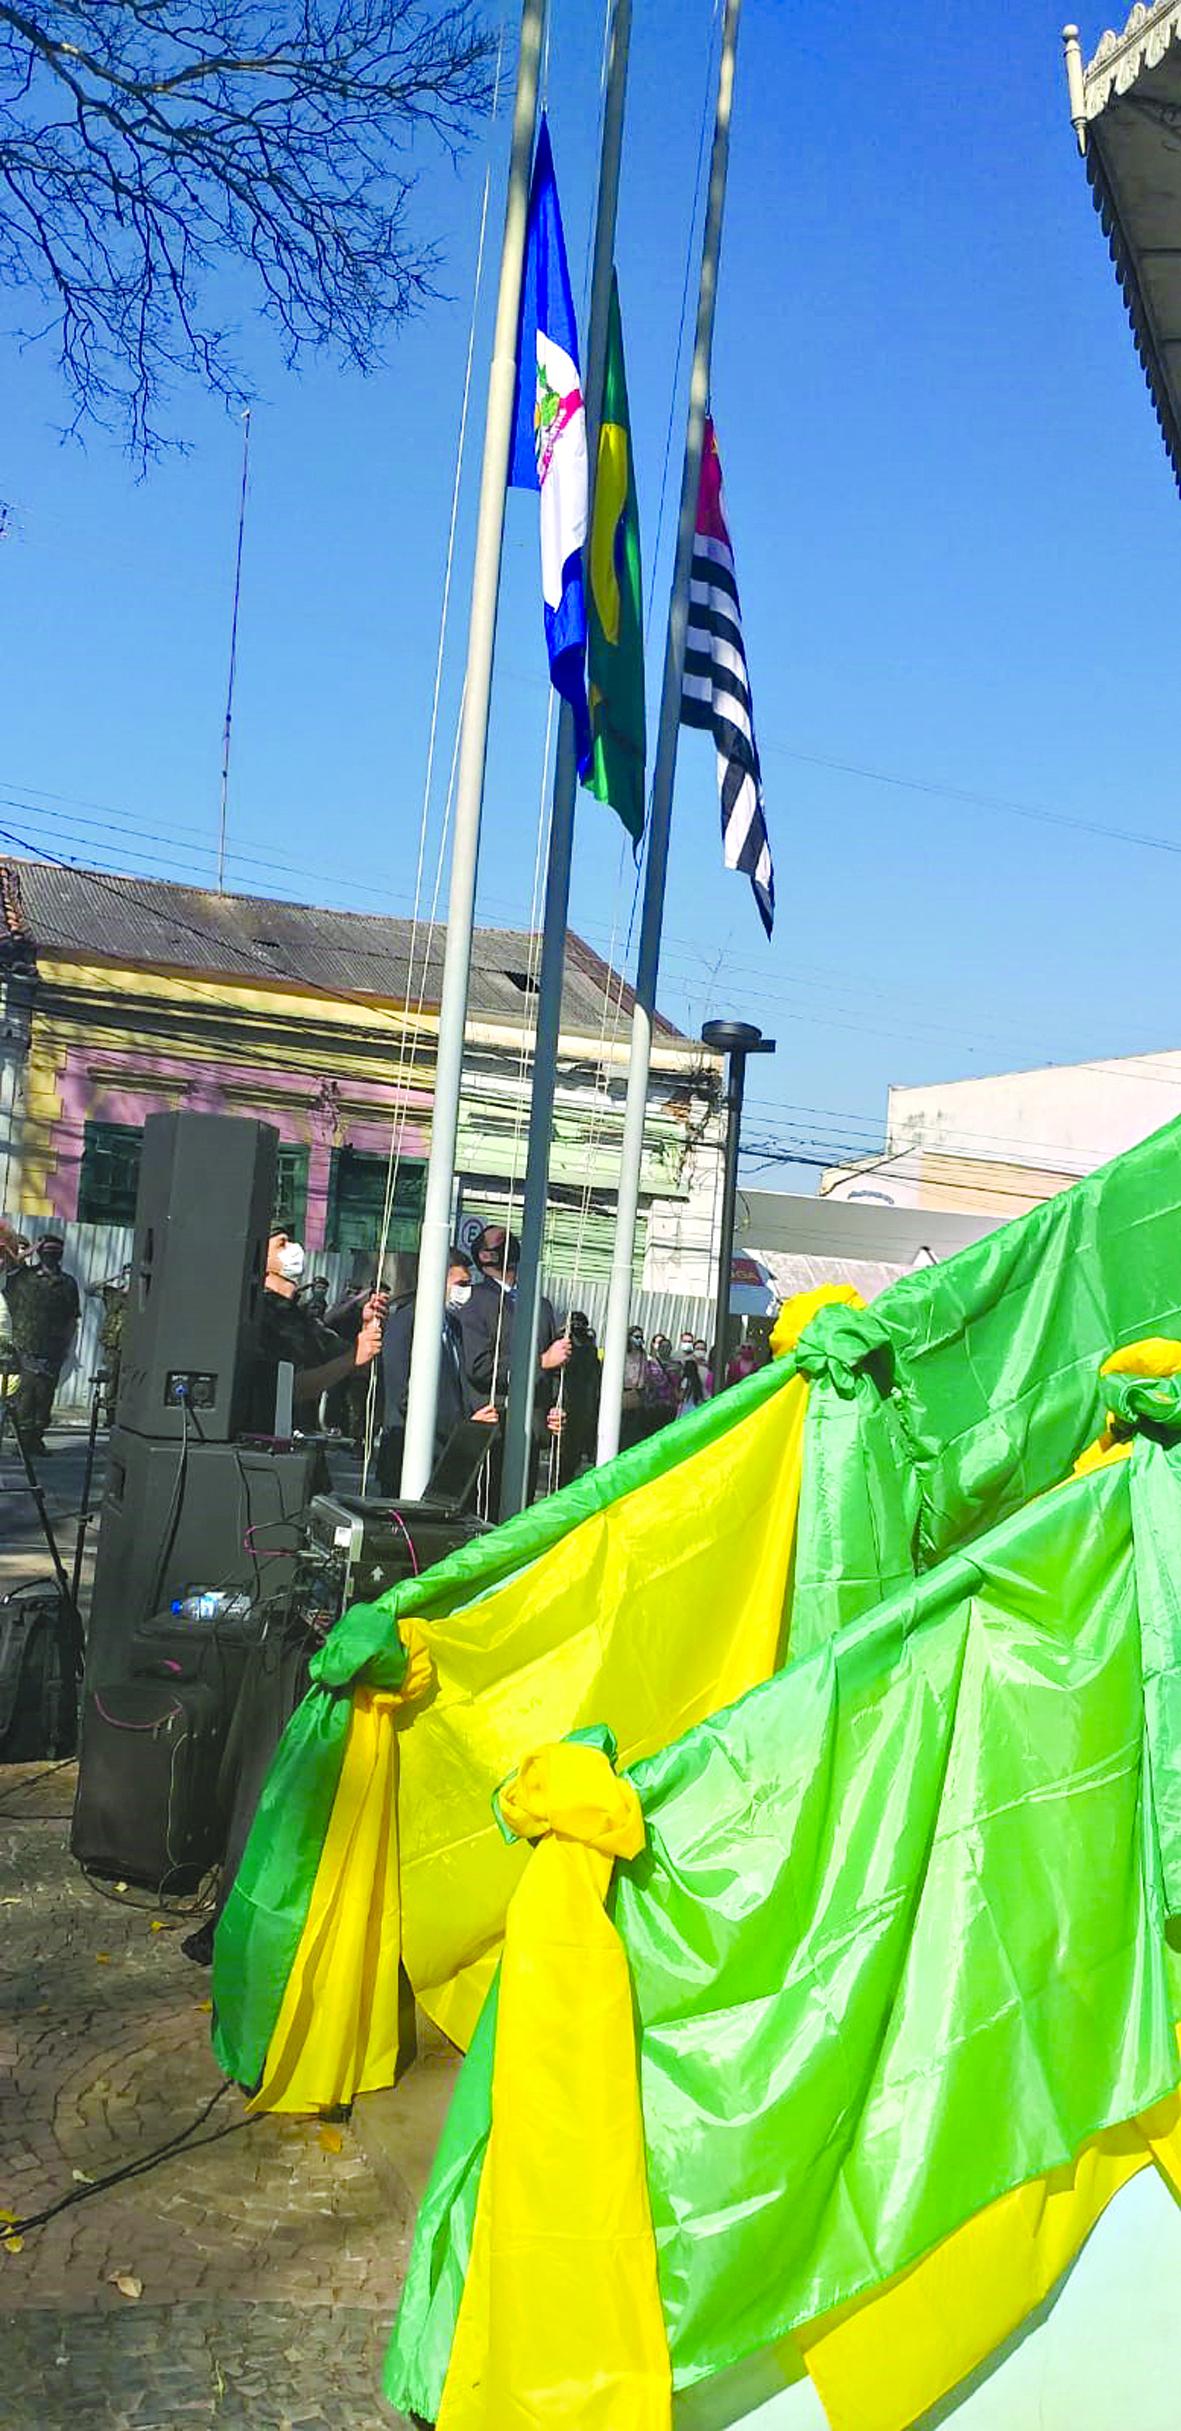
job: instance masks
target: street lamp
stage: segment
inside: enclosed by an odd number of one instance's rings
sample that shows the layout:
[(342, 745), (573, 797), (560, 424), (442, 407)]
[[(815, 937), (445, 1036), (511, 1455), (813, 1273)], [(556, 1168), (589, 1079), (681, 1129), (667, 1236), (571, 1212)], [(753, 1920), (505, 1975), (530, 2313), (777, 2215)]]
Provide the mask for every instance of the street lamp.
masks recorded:
[(746, 1060), (749, 1055), (774, 1053), (776, 1041), (765, 1038), (756, 1026), (733, 1020), (714, 1020), (703, 1025), (702, 1041), (712, 1052), (729, 1057), (726, 1096), (727, 1125), (724, 1150), (724, 1178), (713, 1365), (715, 1391), (722, 1389), (727, 1351), (733, 1245)]

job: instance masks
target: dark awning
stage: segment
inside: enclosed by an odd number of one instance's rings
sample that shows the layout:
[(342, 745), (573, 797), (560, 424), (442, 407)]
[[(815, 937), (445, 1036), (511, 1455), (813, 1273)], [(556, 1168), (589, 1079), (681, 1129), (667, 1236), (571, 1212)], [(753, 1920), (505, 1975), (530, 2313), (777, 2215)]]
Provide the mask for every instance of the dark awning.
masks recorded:
[(1084, 66), (1075, 27), (1066, 28), (1065, 44), (1072, 117), (1174, 473), (1181, 489), (1181, 0), (1165, 0), (1163, 5), (1134, 7), (1122, 33), (1106, 32), (1089, 64)]

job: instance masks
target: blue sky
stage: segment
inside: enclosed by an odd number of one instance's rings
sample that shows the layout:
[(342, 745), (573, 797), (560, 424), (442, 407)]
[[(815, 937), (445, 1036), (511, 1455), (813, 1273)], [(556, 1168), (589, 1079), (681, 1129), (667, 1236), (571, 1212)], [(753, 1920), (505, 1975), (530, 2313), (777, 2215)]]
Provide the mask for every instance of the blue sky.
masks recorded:
[[(745, 881), (721, 872), (713, 752), (700, 734), (681, 738), (662, 1001), (684, 1025), (734, 1011), (777, 1035), (779, 1054), (753, 1074), (748, 1136), (801, 1141), (817, 1154), (876, 1142), (888, 1085), (1177, 1045), (1170, 903), (1181, 842), (1176, 773), (1178, 503), (1068, 120), (1057, 11), (1041, 4), (850, 8), (746, 0), (714, 363), (714, 401), (740, 578), (778, 886), (777, 935), (767, 947)], [(411, 907), (437, 624), (486, 146), (460, 166), (425, 163), (419, 215), (443, 240), (445, 293), (365, 381), (320, 362), (296, 379), (249, 329), (243, 344), (263, 391), (254, 414), (231, 795), (232, 884), (368, 908)], [(174, 424), (192, 445), (139, 482), (114, 443), (58, 444), (64, 407), (49, 354), (8, 349), (0, 488), (16, 512), (0, 561), (6, 629), (0, 823), (38, 847), (200, 883), (213, 869), (240, 436), (237, 424), (192, 389), (178, 397)], [(647, 573), (653, 587), (650, 711), (653, 726), (688, 366), (672, 386), (713, 15), (711, 0), (638, 1), (618, 251)], [(480, 915), (499, 924), (528, 917), (548, 701), (537, 572), (536, 500), (510, 497), (480, 883)], [(596, 0), (553, 0), (548, 102), (576, 291), (581, 292), (592, 205), (601, 17)], [(436, 821), (454, 734), (506, 143), (504, 119), (492, 132), (493, 198), (436, 767)], [(571, 919), (604, 952), (626, 935), (633, 883), (616, 822), (582, 798)], [(1088, 823), (1156, 837), (1171, 851), (1087, 833)], [(671, 413), (668, 501), (657, 552), (658, 503)]]

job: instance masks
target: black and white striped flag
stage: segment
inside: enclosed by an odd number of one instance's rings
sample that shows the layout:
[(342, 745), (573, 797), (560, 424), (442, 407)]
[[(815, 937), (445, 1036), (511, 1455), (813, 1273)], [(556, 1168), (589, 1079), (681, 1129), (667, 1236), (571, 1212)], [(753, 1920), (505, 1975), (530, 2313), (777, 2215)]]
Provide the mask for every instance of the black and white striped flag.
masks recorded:
[(725, 866), (748, 874), (762, 921), (769, 938), (774, 920), (774, 876), (767, 831), (733, 553), (723, 507), (720, 464), (712, 419), (706, 421), (692, 561), (681, 711), (681, 723), (711, 730), (717, 751)]

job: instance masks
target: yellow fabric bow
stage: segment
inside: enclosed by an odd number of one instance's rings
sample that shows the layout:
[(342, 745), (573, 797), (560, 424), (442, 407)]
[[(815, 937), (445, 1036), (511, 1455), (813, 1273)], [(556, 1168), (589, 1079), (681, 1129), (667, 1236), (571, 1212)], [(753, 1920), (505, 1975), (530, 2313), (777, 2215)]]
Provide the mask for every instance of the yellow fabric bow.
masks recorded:
[(781, 1357), (794, 1348), (806, 1327), (821, 1308), (830, 1305), (842, 1305), (857, 1309), (865, 1308), (866, 1302), (856, 1287), (846, 1283), (825, 1283), (787, 1299), (780, 1307), (769, 1340), (769, 1345), (773, 1358)]
[(525, 1837), (541, 1836), (508, 1909), (497, 2016), (491, 2132), (481, 2178), (471, 2253), (437, 2431), (638, 2431), (670, 2431), (671, 2378), (650, 2215), (630, 1981), (625, 1951), (603, 1907), (614, 1858), (638, 1855), (645, 1836), (638, 1795), (595, 1746), (566, 1742), (532, 1754), (498, 1796), (505, 1826)]
[[(1127, 1375), (1148, 1379), (1166, 1378), (1181, 1373), (1181, 1341), (1164, 1337), (1147, 1337), (1125, 1346), (1109, 1355), (1100, 1368), (1100, 1376)], [(1071, 1473), (1077, 1477), (1130, 1456), (1132, 1439), (1129, 1431), (1120, 1427), (1113, 1413), (1108, 1410), (1104, 1427), (1099, 1436), (1080, 1454)]]
[(567, 1742), (549, 1745), (531, 1754), (499, 1792), (497, 1802), (503, 1826), (516, 1838), (536, 1840), (548, 1833), (582, 1844), (610, 1857), (634, 1858), (644, 1845), (645, 1833), (639, 1799), (633, 1785), (617, 1775), (604, 1752), (589, 1743)]

